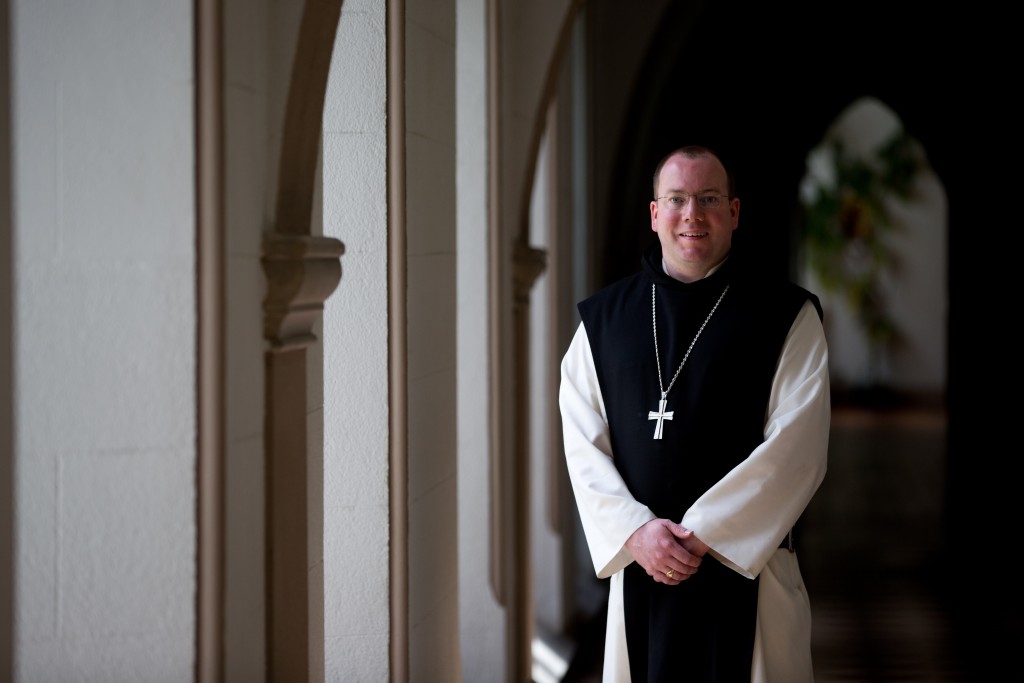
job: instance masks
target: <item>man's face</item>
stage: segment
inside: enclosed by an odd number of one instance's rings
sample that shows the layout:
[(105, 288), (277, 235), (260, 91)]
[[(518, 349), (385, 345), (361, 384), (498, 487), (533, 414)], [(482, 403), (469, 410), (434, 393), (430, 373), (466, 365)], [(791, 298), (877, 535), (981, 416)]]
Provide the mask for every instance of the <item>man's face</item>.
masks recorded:
[[(733, 231), (737, 228), (740, 202), (738, 198), (729, 198), (726, 172), (720, 162), (713, 156), (701, 156), (693, 159), (680, 155), (676, 155), (663, 165), (658, 181), (657, 198), (650, 205), (652, 230), (658, 234), (669, 275), (684, 282), (690, 282), (704, 277), (711, 268), (721, 262), (730, 251)], [(716, 201), (720, 206), (710, 208)]]

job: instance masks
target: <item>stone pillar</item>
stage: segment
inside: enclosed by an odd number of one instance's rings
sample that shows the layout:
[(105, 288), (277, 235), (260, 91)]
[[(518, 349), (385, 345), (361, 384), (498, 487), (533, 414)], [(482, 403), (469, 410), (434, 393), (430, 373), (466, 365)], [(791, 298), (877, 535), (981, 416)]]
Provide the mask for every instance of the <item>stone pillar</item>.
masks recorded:
[(335, 238), (267, 232), (263, 240), (262, 260), (268, 288), (264, 302), (264, 337), (270, 344), (265, 356), (265, 430), (267, 525), (267, 681), (309, 681), (310, 635), (309, 534), (307, 475), (307, 399), (306, 348), (316, 340), (312, 330), (322, 314), (324, 302), (340, 282), (343, 244)]

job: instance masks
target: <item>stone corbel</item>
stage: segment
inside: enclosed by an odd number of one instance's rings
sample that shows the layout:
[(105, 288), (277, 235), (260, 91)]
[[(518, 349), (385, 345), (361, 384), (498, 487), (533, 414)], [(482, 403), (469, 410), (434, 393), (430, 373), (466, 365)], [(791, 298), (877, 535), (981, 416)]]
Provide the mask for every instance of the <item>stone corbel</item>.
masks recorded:
[(515, 303), (519, 305), (528, 305), (531, 292), (536, 281), (546, 268), (547, 252), (522, 243), (517, 243), (514, 248), (512, 273), (513, 279), (513, 294)]
[(262, 262), (267, 281), (267, 290), (264, 302), (264, 336), (275, 350), (287, 350), (307, 347), (317, 340), (312, 330), (322, 313), (324, 303), (340, 282), (341, 274), (340, 258), (344, 251), (344, 244), (335, 238), (270, 232), (264, 234), (262, 249)]
[[(528, 575), (529, 560), (528, 513), (529, 488), (528, 452), (522, 440), (517, 438), (516, 453), (511, 460), (511, 481), (505, 477), (510, 468), (504, 467), (501, 446), (492, 446), (490, 453), (491, 528), (490, 571), (492, 589), (500, 605), (509, 606), (509, 588), (512, 588), (512, 597), (528, 595), (528, 587), (523, 582)], [(537, 279), (545, 271), (547, 252), (517, 240), (511, 258), (513, 310), (512, 330), (513, 374), (516, 378), (514, 424), (503, 426), (506, 413), (500, 383), (493, 385), (492, 408), (498, 432), (495, 439), (497, 445), (503, 442), (500, 432), (511, 428), (515, 434), (526, 434), (527, 406), (525, 379), (528, 375), (529, 321), (530, 293)], [(517, 622), (516, 633), (526, 626), (517, 611), (512, 620)], [(506, 569), (512, 565), (509, 554), (517, 564), (510, 576)], [(505, 523), (506, 515), (512, 515), (513, 521), (511, 525)], [(507, 538), (506, 528), (512, 530), (512, 538)], [(510, 579), (518, 586), (505, 586)], [(503, 338), (505, 333), (499, 332), (496, 337)]]

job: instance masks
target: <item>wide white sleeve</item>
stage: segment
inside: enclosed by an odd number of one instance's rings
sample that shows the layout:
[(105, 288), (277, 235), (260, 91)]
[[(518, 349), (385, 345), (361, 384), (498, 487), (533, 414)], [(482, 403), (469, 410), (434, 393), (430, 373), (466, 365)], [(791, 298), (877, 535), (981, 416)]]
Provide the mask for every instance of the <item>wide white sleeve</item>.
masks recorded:
[(825, 476), (831, 413), (830, 385), (828, 371), (828, 350), (823, 328), (813, 304), (807, 301), (796, 318), (786, 339), (778, 361), (768, 406), (763, 443), (693, 504), (684, 515), (681, 523), (709, 545), (713, 556), (748, 578), (756, 577), (807, 506)]
[(559, 397), (567, 469), (596, 573), (599, 578), (605, 578), (619, 571), (634, 560), (624, 544), (635, 530), (656, 517), (650, 509), (634, 499), (613, 462), (606, 412), (585, 327), (581, 323), (562, 361)]

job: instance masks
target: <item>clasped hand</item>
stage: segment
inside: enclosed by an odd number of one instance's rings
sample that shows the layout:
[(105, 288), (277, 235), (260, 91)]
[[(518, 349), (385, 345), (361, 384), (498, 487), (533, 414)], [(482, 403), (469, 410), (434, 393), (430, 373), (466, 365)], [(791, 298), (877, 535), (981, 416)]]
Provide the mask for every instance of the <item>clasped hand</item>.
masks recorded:
[(632, 534), (626, 543), (635, 561), (639, 563), (655, 581), (671, 585), (677, 585), (697, 572), (703, 556), (710, 548), (690, 531), (681, 525), (666, 519), (654, 519), (643, 525)]

